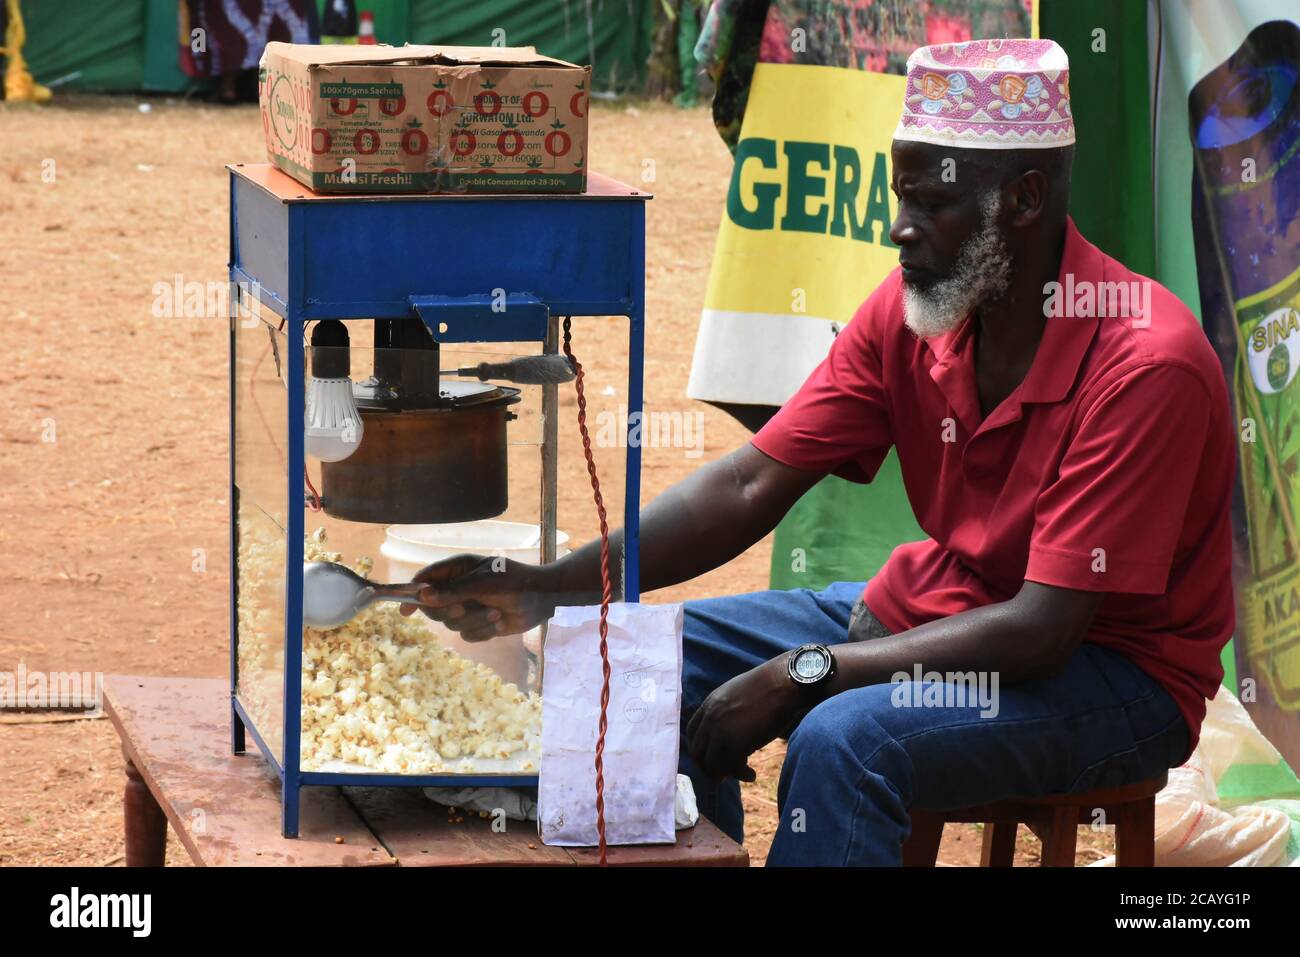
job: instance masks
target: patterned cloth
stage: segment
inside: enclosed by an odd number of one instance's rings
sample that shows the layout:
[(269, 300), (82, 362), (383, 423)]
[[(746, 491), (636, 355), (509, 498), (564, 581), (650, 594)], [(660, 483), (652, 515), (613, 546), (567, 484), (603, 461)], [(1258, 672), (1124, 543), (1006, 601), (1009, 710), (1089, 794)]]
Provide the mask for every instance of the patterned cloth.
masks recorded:
[(200, 77), (210, 77), (245, 69), (256, 68), (266, 44), (274, 40), (296, 43), (314, 43), (319, 39), (309, 7), (316, 0), (185, 0), (185, 9), (191, 29), (203, 29), (203, 50), (193, 50), (194, 43), (183, 40), (183, 52), (193, 51), (192, 56), (183, 56), (182, 62), (187, 72)]
[(1026, 36), (1030, 35), (1032, 0), (712, 0), (694, 55), (716, 83), (713, 110), (715, 125), (725, 143), (734, 151), (739, 135), (755, 64), (761, 62), (830, 66), (905, 75), (909, 56), (918, 46), (990, 37)]
[(964, 148), (994, 149), (1062, 147), (1076, 142), (1068, 92), (1068, 59), (1063, 49), (1052, 40), (994, 39), (920, 47), (908, 58), (908, 80), (901, 117), (893, 139)]
[(770, 0), (714, 0), (709, 10), (694, 52), (695, 57), (714, 81), (715, 87), (712, 109), (715, 126), (724, 142), (733, 152), (739, 139), (740, 130)]

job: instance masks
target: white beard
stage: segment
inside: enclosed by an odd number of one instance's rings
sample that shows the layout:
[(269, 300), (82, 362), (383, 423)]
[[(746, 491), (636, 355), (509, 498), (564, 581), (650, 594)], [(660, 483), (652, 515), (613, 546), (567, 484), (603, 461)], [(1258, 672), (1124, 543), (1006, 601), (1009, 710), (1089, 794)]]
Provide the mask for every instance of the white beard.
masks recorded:
[(903, 282), (904, 323), (921, 338), (933, 338), (954, 330), (978, 305), (1004, 294), (1009, 285), (1012, 258), (998, 230), (996, 220), (1001, 204), (1001, 194), (992, 190), (982, 198), (981, 228), (960, 247), (952, 273), (922, 288)]

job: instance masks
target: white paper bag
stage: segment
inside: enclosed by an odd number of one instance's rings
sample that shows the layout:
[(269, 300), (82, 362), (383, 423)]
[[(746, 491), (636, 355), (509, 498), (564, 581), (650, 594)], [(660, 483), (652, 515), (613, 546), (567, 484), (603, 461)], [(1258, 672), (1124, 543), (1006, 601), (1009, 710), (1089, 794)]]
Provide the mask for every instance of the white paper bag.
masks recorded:
[[(609, 845), (674, 842), (676, 781), (679, 755), (683, 612), (681, 604), (613, 603), (609, 608), (608, 650), (611, 674), (603, 764), (605, 834)], [(539, 776), (538, 818), (540, 839), (547, 845), (588, 846), (598, 844), (594, 758), (598, 732), (602, 669), (599, 647), (599, 606), (558, 607), (547, 629), (544, 651), (542, 754)]]

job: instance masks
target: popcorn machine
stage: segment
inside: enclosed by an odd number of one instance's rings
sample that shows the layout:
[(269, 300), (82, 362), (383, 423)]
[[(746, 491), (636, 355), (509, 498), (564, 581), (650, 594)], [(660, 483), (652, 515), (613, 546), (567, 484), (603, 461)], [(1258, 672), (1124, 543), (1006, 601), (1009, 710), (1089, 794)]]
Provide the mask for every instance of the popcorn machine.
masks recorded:
[(625, 316), (629, 319), (623, 585), (624, 600), (638, 601), (639, 445), (634, 436), (642, 406), (644, 314), (644, 203), (650, 195), (593, 173), (578, 195), (317, 195), (268, 165), (234, 165), (230, 171), (231, 386), (231, 666), (232, 750), (244, 752), (248, 734), (281, 779), (283, 835), (298, 836), (300, 791), (307, 786), (535, 786), (541, 737), (538, 670), (517, 666), (541, 650), (535, 636), (503, 636), (485, 643), (493, 652), (464, 646), (421, 616), (402, 618), (394, 605), (373, 604), (338, 628), (304, 627), (302, 570), (308, 560), (338, 561), (369, 577), (377, 556), (401, 570), (402, 542), (420, 529), (449, 529), (526, 511), (532, 517), (539, 561), (555, 559), (559, 385), (519, 375), (519, 348), (559, 358), (561, 316)]

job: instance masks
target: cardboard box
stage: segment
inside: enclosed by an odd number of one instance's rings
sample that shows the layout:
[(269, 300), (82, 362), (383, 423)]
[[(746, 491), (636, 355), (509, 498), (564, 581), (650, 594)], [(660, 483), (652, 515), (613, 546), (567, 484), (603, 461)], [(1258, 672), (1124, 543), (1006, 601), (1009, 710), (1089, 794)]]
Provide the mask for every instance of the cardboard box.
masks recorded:
[(579, 193), (586, 188), (590, 69), (540, 55), (532, 47), (324, 46), (270, 42), (266, 47), (259, 70), (260, 108), (270, 161), (313, 190), (332, 193), (370, 192)]

